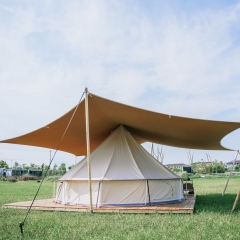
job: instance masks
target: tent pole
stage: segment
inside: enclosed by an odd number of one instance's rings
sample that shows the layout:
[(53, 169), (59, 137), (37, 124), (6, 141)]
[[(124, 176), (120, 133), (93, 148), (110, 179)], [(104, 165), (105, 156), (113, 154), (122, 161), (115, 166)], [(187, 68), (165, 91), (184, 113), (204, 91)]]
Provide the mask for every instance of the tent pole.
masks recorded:
[(148, 195), (149, 205), (151, 206), (150, 192), (149, 187), (148, 179), (146, 180), (147, 182)]
[(153, 147), (154, 147), (152, 142), (151, 149), (151, 154), (153, 157)]
[(88, 88), (85, 88), (85, 108), (86, 126), (86, 136), (87, 150), (87, 154), (88, 172), (88, 178), (89, 196), (90, 204), (89, 209), (91, 213), (93, 213), (92, 202), (92, 192), (91, 175), (90, 158), (90, 145), (89, 128), (89, 119), (88, 102)]
[(96, 208), (97, 208), (99, 196), (100, 187), (101, 185), (101, 181), (99, 181), (98, 192), (96, 204)]
[(240, 197), (240, 188), (239, 190), (235, 200), (232, 210), (233, 211), (234, 211), (237, 205), (238, 201)]
[(233, 162), (229, 175), (224, 189), (222, 195), (223, 196), (224, 196), (226, 189), (228, 185), (229, 180), (232, 173), (232, 171), (234, 167), (235, 163), (237, 159), (238, 153), (239, 155), (239, 150), (237, 150), (236, 156), (234, 161)]

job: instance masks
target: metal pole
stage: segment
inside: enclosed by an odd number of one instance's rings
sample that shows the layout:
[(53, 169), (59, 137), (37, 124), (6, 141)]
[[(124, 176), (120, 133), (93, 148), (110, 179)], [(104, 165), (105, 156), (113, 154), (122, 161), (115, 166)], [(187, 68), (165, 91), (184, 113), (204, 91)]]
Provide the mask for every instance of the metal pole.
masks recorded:
[(237, 157), (239, 153), (239, 150), (237, 150), (236, 156), (234, 161), (233, 162), (229, 175), (224, 189), (222, 195), (223, 196), (224, 196), (226, 189), (228, 185), (229, 180), (232, 173), (232, 171), (234, 167)]
[(87, 154), (88, 172), (88, 178), (89, 196), (90, 204), (89, 209), (91, 213), (93, 213), (92, 202), (92, 191), (91, 178), (91, 174), (90, 157), (90, 145), (89, 128), (89, 119), (88, 102), (88, 90), (89, 89), (85, 88), (85, 109), (86, 127), (86, 138), (87, 150)]
[(74, 167), (76, 165), (77, 157), (75, 154), (75, 158)]

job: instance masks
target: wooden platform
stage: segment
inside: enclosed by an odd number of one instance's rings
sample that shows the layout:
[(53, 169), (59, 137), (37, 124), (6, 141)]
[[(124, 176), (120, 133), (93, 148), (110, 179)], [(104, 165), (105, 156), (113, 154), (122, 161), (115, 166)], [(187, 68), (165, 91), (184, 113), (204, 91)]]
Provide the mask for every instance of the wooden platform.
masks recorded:
[[(196, 197), (196, 195), (188, 195), (185, 200), (180, 203), (176, 203), (157, 205), (152, 206), (134, 207), (107, 207), (93, 208), (93, 212), (102, 213), (107, 213), (105, 212), (112, 213), (171, 213), (194, 213), (194, 208)], [(64, 205), (54, 202), (54, 199), (46, 199), (42, 200), (35, 200), (35, 201), (32, 207), (32, 210), (55, 211), (64, 211), (85, 212), (89, 212), (88, 207), (84, 206)], [(31, 206), (31, 200), (26, 202), (20, 202), (5, 204), (1, 206), (4, 208), (27, 209)]]

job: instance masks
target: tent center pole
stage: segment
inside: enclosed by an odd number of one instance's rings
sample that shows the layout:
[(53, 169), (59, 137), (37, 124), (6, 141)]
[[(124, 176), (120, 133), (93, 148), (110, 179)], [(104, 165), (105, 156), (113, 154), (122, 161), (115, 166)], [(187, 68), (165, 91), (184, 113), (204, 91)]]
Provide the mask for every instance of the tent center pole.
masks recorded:
[(239, 155), (239, 150), (237, 150), (235, 160), (234, 160), (232, 165), (230, 171), (226, 184), (222, 194), (223, 197), (225, 193), (225, 192), (227, 188), (228, 184), (230, 178), (235, 164), (237, 159), (238, 153)]
[(233, 211), (234, 211), (236, 207), (240, 197), (240, 188), (239, 190), (235, 200), (232, 210)]
[(85, 109), (86, 127), (86, 136), (87, 154), (88, 172), (88, 178), (89, 196), (90, 205), (89, 208), (90, 212), (93, 213), (92, 200), (92, 190), (91, 177), (91, 173), (90, 156), (90, 145), (89, 128), (89, 119), (88, 102), (88, 88), (85, 88)]

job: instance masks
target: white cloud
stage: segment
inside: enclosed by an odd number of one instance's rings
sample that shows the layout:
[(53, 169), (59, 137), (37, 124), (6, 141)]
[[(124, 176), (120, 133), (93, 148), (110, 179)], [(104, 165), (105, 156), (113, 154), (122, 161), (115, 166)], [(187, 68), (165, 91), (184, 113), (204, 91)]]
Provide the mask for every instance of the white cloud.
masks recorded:
[(62, 115), (77, 103), (85, 87), (89, 87), (90, 92), (115, 100), (145, 108), (175, 115), (203, 118), (236, 121), (240, 119), (240, 103), (238, 79), (240, 75), (240, 50), (238, 44), (239, 40), (240, 4), (216, 9), (208, 9), (202, 8), (193, 12), (185, 12), (180, 5), (176, 7), (178, 12), (169, 6), (156, 2), (147, 8), (137, 2), (95, 1), (52, 1), (30, 2), (21, 3), (8, 3), (0, 5), (0, 50), (1, 54), (0, 63), (1, 113), (0, 124), (5, 127), (1, 132), (1, 139), (15, 136), (35, 129), (44, 125)]

